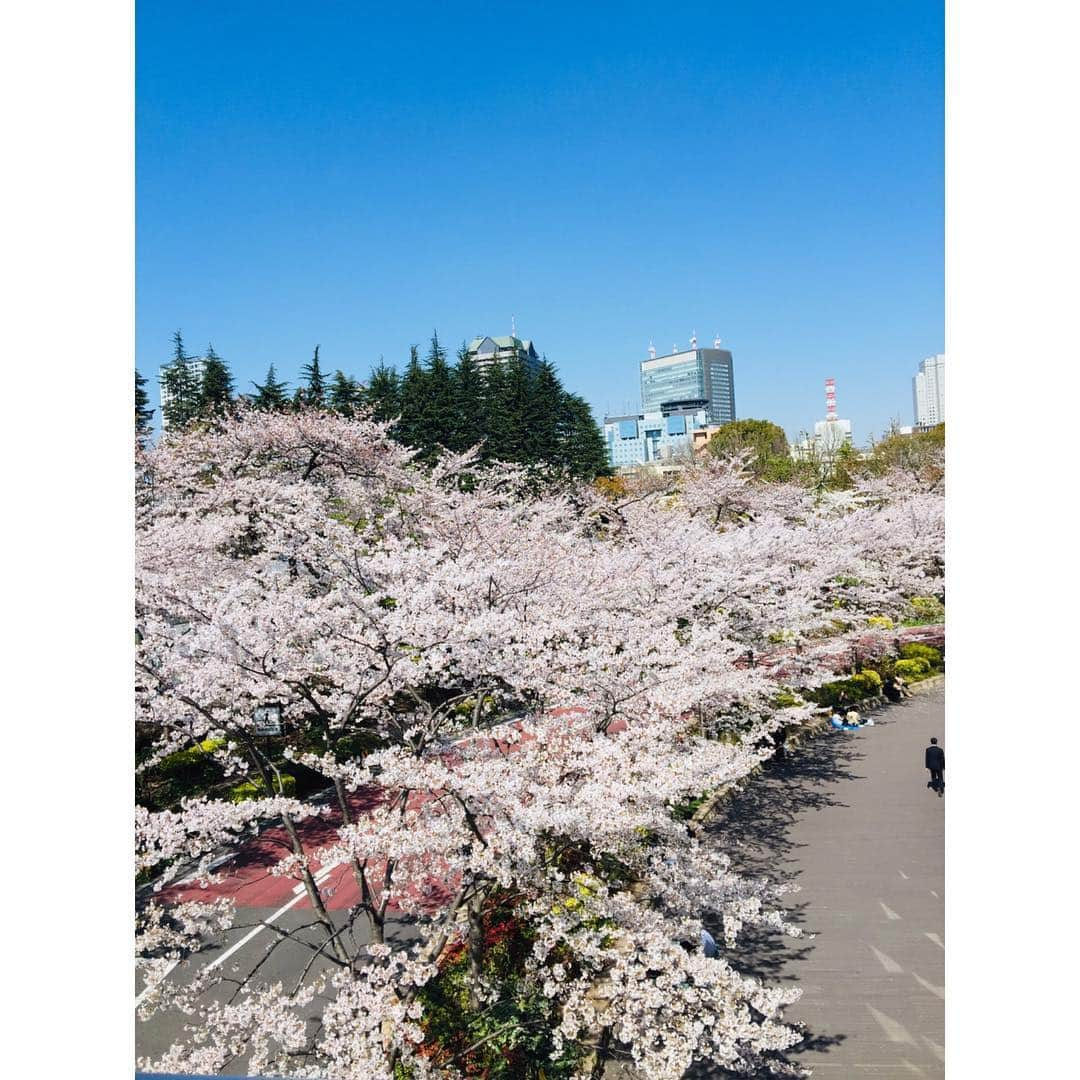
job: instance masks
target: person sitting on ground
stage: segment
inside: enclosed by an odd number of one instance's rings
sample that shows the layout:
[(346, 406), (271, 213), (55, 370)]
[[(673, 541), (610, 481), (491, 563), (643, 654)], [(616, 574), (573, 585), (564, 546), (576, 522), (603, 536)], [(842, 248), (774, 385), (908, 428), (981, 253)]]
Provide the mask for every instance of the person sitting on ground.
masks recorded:
[(856, 709), (852, 708), (847, 713), (845, 719), (847, 725), (857, 727), (861, 726), (861, 719), (860, 715)]

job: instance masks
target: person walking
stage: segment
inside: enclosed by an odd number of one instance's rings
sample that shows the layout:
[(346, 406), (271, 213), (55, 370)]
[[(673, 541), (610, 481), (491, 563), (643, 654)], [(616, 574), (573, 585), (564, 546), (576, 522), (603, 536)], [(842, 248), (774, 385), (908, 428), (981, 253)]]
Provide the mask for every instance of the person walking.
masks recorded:
[(943, 796), (944, 786), (944, 779), (945, 757), (943, 749), (938, 744), (937, 737), (932, 737), (930, 741), (931, 745), (925, 750), (925, 766), (930, 772), (931, 778), (927, 786), (936, 791), (939, 797)]

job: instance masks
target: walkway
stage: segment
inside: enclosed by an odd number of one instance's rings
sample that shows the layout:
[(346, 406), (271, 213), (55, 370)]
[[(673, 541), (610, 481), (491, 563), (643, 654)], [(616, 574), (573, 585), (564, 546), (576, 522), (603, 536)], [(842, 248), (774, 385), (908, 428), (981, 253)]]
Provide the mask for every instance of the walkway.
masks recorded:
[[(748, 953), (740, 950), (741, 968), (772, 982), (792, 983), (802, 988), (804, 997), (787, 1011), (787, 1019), (805, 1024), (809, 1039), (788, 1058), (813, 1070), (814, 1077), (883, 1080), (944, 1077), (944, 802), (927, 788), (922, 752), (933, 734), (945, 745), (943, 687), (877, 713), (875, 726), (853, 734), (829, 733), (807, 743), (786, 766), (770, 766), (725, 807), (709, 829), (744, 872), (795, 881), (802, 891), (786, 898), (790, 916), (813, 940), (757, 934)], [(719, 1077), (725, 1073), (702, 1068), (691, 1075)]]

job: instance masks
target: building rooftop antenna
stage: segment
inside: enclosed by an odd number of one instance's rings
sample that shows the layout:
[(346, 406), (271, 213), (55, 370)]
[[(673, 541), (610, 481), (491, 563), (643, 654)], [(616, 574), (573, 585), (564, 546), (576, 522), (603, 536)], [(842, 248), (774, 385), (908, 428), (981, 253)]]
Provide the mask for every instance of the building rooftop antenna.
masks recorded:
[(511, 320), (512, 325), (511, 328), (511, 336), (516, 338), (516, 320), (514, 315), (512, 313)]
[(691, 337), (690, 342), (690, 348), (696, 350), (697, 346), (697, 339), (696, 330), (694, 330)]
[(656, 355), (656, 351), (655, 346), (652, 339), (650, 338), (649, 346), (648, 351), (650, 359), (655, 359)]
[(721, 345), (721, 338), (718, 332), (713, 342), (713, 346), (715, 349), (719, 349)]
[(836, 421), (837, 415), (835, 389), (835, 379), (828, 377), (825, 381), (826, 407), (826, 421)]

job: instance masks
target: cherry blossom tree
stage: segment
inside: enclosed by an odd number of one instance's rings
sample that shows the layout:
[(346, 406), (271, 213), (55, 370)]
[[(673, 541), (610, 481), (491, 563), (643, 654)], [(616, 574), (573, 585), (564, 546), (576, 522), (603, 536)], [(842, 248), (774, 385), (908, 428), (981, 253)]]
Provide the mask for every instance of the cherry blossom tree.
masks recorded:
[[(896, 611), (942, 569), (941, 495), (878, 479), (839, 504), (793, 486), (755, 483), (741, 461), (709, 461), (675, 481), (611, 494), (547, 486), (511, 467), (477, 468), (475, 453), (450, 455), (423, 469), (372, 420), (311, 411), (287, 414), (243, 413), (138, 450), (136, 687), (140, 727), (152, 735), (147, 770), (182, 748), (206, 745), (227, 778), (253, 780), (260, 797), (237, 804), (207, 795), (168, 811), (137, 811), (136, 868), (156, 881), (138, 916), (136, 950), (144, 982), (142, 1015), (175, 1008), (191, 1017), (191, 1033), (154, 1066), (215, 1072), (242, 1058), (252, 1070), (337, 1077), (462, 1076), (462, 1058), (432, 1044), (425, 1010), (453, 949), (464, 949), (470, 1007), (481, 1015), (505, 990), (484, 974), (484, 920), (493, 905), (508, 905), (528, 947), (518, 977), (541, 1005), (527, 1023), (545, 1027), (549, 1055), (587, 1072), (610, 1039), (625, 1046), (648, 1076), (679, 1077), (694, 1059), (784, 1071), (776, 1055), (799, 1038), (781, 1019), (791, 995), (738, 974), (738, 929), (752, 923), (796, 934), (778, 912), (782, 889), (737, 877), (723, 853), (690, 832), (675, 810), (686, 801), (748, 777), (765, 755), (781, 676), (767, 663), (746, 661), (785, 641), (797, 643), (799, 685), (811, 687), (832, 675), (836, 650), (866, 634), (866, 618)], [(320, 939), (295, 980), (267, 984), (254, 973), (234, 989), (198, 955), (236, 916), (228, 903), (161, 902), (177, 876), (212, 882), (214, 860), (271, 823), (282, 828), (287, 848), (274, 870), (303, 886)], [(327, 909), (319, 881), (331, 867), (348, 868), (361, 898), (342, 926)], [(323, 779), (331, 800), (286, 797), (283, 775), (291, 768)], [(718, 961), (690, 948), (706, 924), (723, 929), (729, 952)], [(267, 743), (255, 718), (258, 708), (280, 712), (284, 733)], [(186, 982), (169, 977), (176, 962), (198, 969)], [(810, 715), (806, 707), (787, 711), (788, 724)], [(725, 724), (739, 739), (710, 738)], [(407, 943), (388, 931), (407, 924)]]

